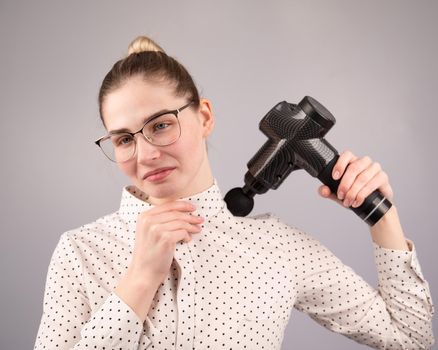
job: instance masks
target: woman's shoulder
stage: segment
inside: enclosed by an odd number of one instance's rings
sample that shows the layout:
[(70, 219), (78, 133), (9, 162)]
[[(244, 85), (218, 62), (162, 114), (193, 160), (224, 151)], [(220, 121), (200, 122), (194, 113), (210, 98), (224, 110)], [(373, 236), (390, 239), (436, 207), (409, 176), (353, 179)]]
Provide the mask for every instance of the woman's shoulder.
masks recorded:
[(312, 249), (319, 248), (326, 249), (320, 241), (310, 233), (303, 229), (289, 223), (287, 219), (284, 219), (272, 212), (266, 212), (264, 213), (252, 215), (247, 217), (247, 220), (256, 224), (260, 223), (269, 230), (270, 234), (274, 236), (277, 241), (294, 249)]
[(265, 212), (263, 213), (255, 214), (247, 217), (248, 220), (260, 223), (264, 223), (278, 230), (285, 230), (296, 233), (301, 233), (305, 234), (305, 232), (297, 227), (287, 222), (283, 219), (278, 216), (274, 213), (270, 212)]
[(63, 245), (67, 244), (81, 251), (86, 250), (97, 250), (105, 245), (116, 243), (123, 243), (128, 244), (132, 235), (127, 223), (123, 221), (118, 212), (117, 211), (99, 217), (94, 220), (80, 226), (78, 226), (63, 232), (60, 236), (58, 245)]
[(260, 230), (266, 231), (275, 236), (279, 238), (283, 237), (288, 238), (292, 236), (301, 235), (307, 235), (307, 233), (297, 227), (293, 225), (288, 223), (274, 213), (270, 212), (265, 212), (243, 217), (235, 217), (235, 219), (243, 224), (256, 227)]

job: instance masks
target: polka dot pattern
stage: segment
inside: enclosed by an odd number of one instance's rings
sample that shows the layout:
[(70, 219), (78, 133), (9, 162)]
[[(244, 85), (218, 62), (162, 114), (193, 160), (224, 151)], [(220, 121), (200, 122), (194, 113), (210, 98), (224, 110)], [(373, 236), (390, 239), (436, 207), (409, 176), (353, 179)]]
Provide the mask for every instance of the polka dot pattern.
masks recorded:
[(374, 244), (374, 250), (379, 282), (378, 289), (374, 289), (351, 269), (345, 265), (317, 240), (299, 229), (289, 226), (270, 213), (248, 217), (235, 217), (228, 211), (216, 181), (205, 191), (183, 199), (193, 202), (198, 209), (192, 214), (205, 217), (201, 233), (194, 235), (189, 243), (178, 243), (168, 277), (158, 288), (145, 322), (141, 322), (133, 311), (113, 291), (129, 264), (133, 250), (137, 216), (153, 206), (147, 202), (147, 195), (134, 186), (124, 186), (119, 210), (80, 227), (64, 233), (54, 251), (47, 274), (42, 317), (34, 349), (179, 349), (280, 349), (293, 308), (306, 313), (323, 326), (363, 344), (382, 349), (417, 349), (420, 343), (426, 348), (433, 340), (430, 320), (433, 312), (433, 306), (427, 282), (421, 272), (413, 243), (409, 241), (411, 252), (384, 249)]

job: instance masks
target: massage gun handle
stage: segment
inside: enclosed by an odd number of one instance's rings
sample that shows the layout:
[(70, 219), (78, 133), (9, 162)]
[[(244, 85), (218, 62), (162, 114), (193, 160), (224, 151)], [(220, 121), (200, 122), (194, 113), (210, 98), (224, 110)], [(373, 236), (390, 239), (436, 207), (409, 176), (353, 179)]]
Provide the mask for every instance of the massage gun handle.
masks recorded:
[[(387, 212), (392, 205), (393, 204), (377, 190), (375, 190), (365, 199), (362, 205), (356, 208), (350, 207), (350, 209), (354, 212), (369, 225), (372, 226)], [(341, 180), (334, 180), (332, 176), (333, 169), (340, 155), (336, 155), (329, 163), (320, 173), (317, 177), (320, 181), (326, 185), (331, 189), (332, 193), (337, 194), (338, 187)]]

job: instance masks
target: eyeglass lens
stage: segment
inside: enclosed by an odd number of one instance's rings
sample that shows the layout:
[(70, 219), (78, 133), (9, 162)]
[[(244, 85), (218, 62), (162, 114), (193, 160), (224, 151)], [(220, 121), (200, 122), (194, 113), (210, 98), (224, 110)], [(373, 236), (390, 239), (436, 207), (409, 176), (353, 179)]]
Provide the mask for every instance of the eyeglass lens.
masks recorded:
[[(160, 116), (149, 121), (143, 128), (143, 134), (150, 143), (159, 146), (163, 146), (168, 145), (176, 141), (180, 135), (180, 127), (178, 119), (174, 114), (169, 113)], [(113, 161), (118, 162), (123, 162), (132, 158), (135, 154), (137, 141), (132, 135), (125, 133), (118, 134), (115, 134), (108, 138), (101, 141), (100, 146), (107, 157)]]

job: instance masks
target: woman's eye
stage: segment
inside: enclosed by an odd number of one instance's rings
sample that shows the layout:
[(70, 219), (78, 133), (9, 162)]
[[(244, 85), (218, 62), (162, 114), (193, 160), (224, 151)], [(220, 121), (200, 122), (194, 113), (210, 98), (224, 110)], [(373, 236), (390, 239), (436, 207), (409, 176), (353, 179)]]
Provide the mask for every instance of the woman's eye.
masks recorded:
[(125, 136), (120, 138), (119, 138), (117, 142), (117, 145), (126, 145), (130, 142), (132, 141), (132, 137)]
[(154, 125), (154, 130), (158, 130), (159, 131), (164, 129), (168, 127), (169, 125), (168, 123), (160, 122), (162, 123), (158, 123)]

